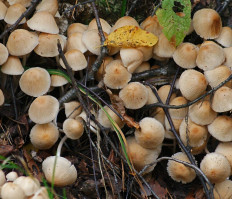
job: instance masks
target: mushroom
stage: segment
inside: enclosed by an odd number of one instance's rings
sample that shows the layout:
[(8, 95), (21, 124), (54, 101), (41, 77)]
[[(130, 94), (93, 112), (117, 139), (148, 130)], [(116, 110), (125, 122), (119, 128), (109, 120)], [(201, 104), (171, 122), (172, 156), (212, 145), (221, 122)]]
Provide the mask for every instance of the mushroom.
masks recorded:
[(68, 28), (67, 31), (67, 33), (68, 39), (71, 35), (72, 34), (77, 32), (82, 33), (87, 30), (88, 26), (84, 24), (80, 23), (72, 23)]
[[(195, 179), (196, 175), (195, 171), (191, 168), (181, 163), (176, 162), (172, 160), (169, 160), (167, 166), (167, 170), (170, 177), (175, 181), (180, 182), (184, 184), (192, 182)], [(187, 155), (182, 152), (177, 152), (179, 153), (175, 153), (172, 157), (173, 158), (190, 163), (189, 159), (188, 159)]]
[(223, 64), (223, 65), (228, 66), (232, 71), (232, 47), (228, 47), (230, 48), (223, 48), (225, 55), (225, 60)]
[(51, 148), (56, 142), (58, 140), (59, 136), (59, 132), (57, 126), (50, 122), (51, 123), (41, 124), (37, 124), (34, 126), (33, 127), (30, 132), (30, 138), (32, 145), (38, 149), (43, 150)]
[(219, 36), (220, 37), (218, 37), (214, 40), (216, 41), (225, 47), (232, 47), (232, 29), (229, 27), (222, 27), (222, 30)]
[(143, 72), (149, 70), (150, 70), (150, 63), (148, 62), (142, 62), (135, 70), (133, 73), (138, 73)]
[[(83, 37), (84, 32), (75, 32), (73, 33), (68, 37), (67, 42), (67, 51), (75, 49), (81, 51), (83, 53), (87, 52), (87, 50), (88, 50), (86, 46), (82, 40), (82, 35)], [(95, 47), (97, 48), (99, 47)], [(97, 50), (99, 49), (95, 49)]]
[(120, 18), (119, 18), (111, 29), (111, 33), (112, 32), (121, 27), (131, 25), (138, 26), (139, 28), (139, 25), (137, 21), (133, 18), (129, 16), (125, 16)]
[(9, 55), (7, 48), (5, 47), (6, 46), (1, 43), (0, 44), (0, 65), (4, 64), (6, 62)]
[(206, 154), (204, 158), (202, 160), (200, 164), (200, 168), (211, 182), (214, 183), (219, 183), (225, 180), (229, 177), (231, 170), (230, 164), (226, 157), (218, 153), (208, 153), (210, 154)]
[[(171, 139), (175, 139), (175, 137), (172, 131), (171, 132), (171, 127), (169, 122), (166, 116), (164, 116), (164, 120), (165, 134), (165, 138)], [(179, 133), (179, 129), (181, 124), (183, 120), (184, 119), (176, 119), (172, 118), (173, 125), (177, 133)], [(164, 111), (163, 114), (165, 115)]]
[(107, 66), (110, 62), (114, 60), (111, 56), (107, 56), (103, 58), (103, 61), (101, 65), (96, 73), (95, 78), (96, 76), (96, 80), (100, 82), (103, 78), (105, 74), (105, 70)]
[(7, 181), (12, 181), (12, 182), (18, 178), (18, 176), (17, 172), (13, 171), (9, 172), (6, 176)]
[(3, 93), (1, 89), (0, 90), (0, 106), (2, 106), (4, 104), (5, 98)]
[(150, 149), (154, 149), (161, 145), (164, 139), (164, 137), (165, 131), (163, 126), (159, 121), (154, 118), (148, 117), (144, 117), (139, 123), (140, 129), (136, 129), (135, 132), (135, 138), (138, 144), (145, 148)]
[(214, 193), (214, 198), (217, 199), (228, 199), (232, 198), (232, 181), (230, 180), (226, 180), (215, 184), (214, 186), (213, 195)]
[[(169, 93), (171, 86), (169, 85), (164, 85), (160, 87), (157, 92), (158, 92), (158, 94), (162, 102), (165, 103)], [(172, 100), (177, 96), (175, 95), (177, 94), (173, 93), (170, 98), (170, 100)]]
[(146, 105), (153, 104), (153, 103), (157, 103), (158, 101), (158, 100), (155, 95), (151, 88), (148, 86), (144, 86), (147, 88), (148, 94), (148, 101), (147, 99)]
[(157, 36), (159, 36), (162, 32), (163, 27), (161, 26), (160, 25), (158, 19), (156, 15), (152, 15), (154, 16), (148, 16), (140, 25), (141, 28), (147, 31), (152, 33)]
[(67, 118), (74, 118), (80, 114), (82, 110), (82, 108), (79, 102), (77, 101), (71, 101), (67, 103), (64, 103), (65, 110), (65, 114)]
[(53, 75), (55, 74), (51, 75), (51, 86), (54, 87), (60, 87), (67, 84), (68, 82), (68, 80), (62, 76), (58, 75)]
[[(110, 33), (111, 29), (111, 27), (108, 23), (108, 22), (101, 18), (99, 18), (102, 28), (102, 30), (108, 34)], [(88, 26), (87, 30), (94, 30), (92, 29), (98, 30), (97, 23), (96, 24), (96, 19), (94, 18), (95, 19), (91, 20)]]
[[(13, 25), (18, 19), (26, 10), (26, 9), (22, 4), (18, 3), (11, 5), (7, 10), (4, 20), (7, 24)], [(24, 17), (20, 22), (19, 24), (22, 24), (26, 22), (26, 18)]]
[(37, 12), (46, 11), (48, 12), (54, 16), (55, 16), (55, 15), (58, 10), (58, 1), (56, 0), (43, 0), (36, 6), (36, 10)]
[[(187, 114), (188, 110), (187, 106), (186, 108), (176, 109), (171, 109), (169, 110), (170, 116), (174, 119), (184, 119)], [(188, 102), (184, 97), (180, 96), (178, 97), (176, 97), (170, 101), (170, 105), (173, 105), (177, 106), (185, 104)]]
[(29, 199), (49, 199), (49, 197), (48, 192), (46, 187), (41, 187), (34, 195), (28, 198)]
[(20, 3), (21, 4), (25, 7), (29, 7), (31, 3), (31, 0), (8, 0), (6, 1), (10, 4), (8, 5), (12, 5), (16, 3)]
[(6, 179), (5, 174), (1, 168), (0, 170), (0, 187), (6, 183)]
[(26, 199), (26, 196), (23, 190), (19, 185), (15, 184), (12, 182), (8, 182), (4, 184), (1, 189), (1, 198), (4, 199), (14, 199), (12, 198), (17, 199), (15, 198), (20, 199)]
[(84, 125), (82, 119), (75, 119), (70, 118), (66, 119), (63, 123), (63, 130), (67, 137), (74, 140), (78, 139), (83, 135), (84, 129)]
[(1, 1), (0, 2), (0, 20), (3, 20), (5, 17), (7, 10), (7, 8), (5, 4)]
[(21, 63), (19, 58), (15, 56), (9, 56), (6, 62), (2, 65), (1, 69), (2, 73), (10, 75), (21, 75), (24, 71), (24, 69)]

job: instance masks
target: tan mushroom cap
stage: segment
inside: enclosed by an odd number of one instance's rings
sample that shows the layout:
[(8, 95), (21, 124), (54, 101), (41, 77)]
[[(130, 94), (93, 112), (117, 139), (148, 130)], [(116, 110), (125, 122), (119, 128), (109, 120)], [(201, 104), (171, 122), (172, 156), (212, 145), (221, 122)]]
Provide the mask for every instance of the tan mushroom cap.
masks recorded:
[[(165, 120), (164, 118), (165, 133), (165, 138), (171, 139), (175, 139), (175, 137), (173, 133), (172, 131), (171, 133), (171, 127), (168, 120), (166, 116), (164, 116)], [(183, 119), (176, 119), (172, 118), (172, 121), (175, 129), (178, 134), (179, 132), (179, 128), (181, 124)], [(164, 115), (166, 114), (164, 113), (163, 113)]]
[(95, 77), (97, 81), (98, 81), (100, 82), (103, 78), (105, 74), (105, 70), (107, 66), (110, 62), (114, 60), (111, 56), (107, 56), (103, 58), (103, 61), (101, 65), (96, 73)]
[(147, 99), (146, 105), (153, 104), (153, 103), (157, 103), (158, 101), (158, 100), (155, 95), (151, 88), (148, 86), (144, 86), (147, 88), (148, 94), (148, 101)]
[(72, 102), (64, 103), (65, 110), (65, 114), (67, 118), (74, 118), (79, 115), (82, 111), (82, 109), (81, 104), (77, 101), (70, 101)]
[(146, 103), (148, 99), (148, 92), (145, 86), (142, 84), (138, 82), (131, 82), (122, 89), (121, 90), (119, 93), (119, 97), (121, 98), (123, 102), (125, 107), (129, 109), (138, 109), (143, 107)]
[(72, 34), (77, 32), (82, 33), (87, 30), (88, 26), (84, 24), (80, 23), (73, 23), (68, 27), (67, 32), (67, 36), (70, 37), (71, 35)]
[(2, 73), (10, 75), (21, 75), (24, 71), (24, 69), (21, 63), (19, 58), (14, 56), (9, 56), (6, 62), (2, 65), (1, 69)]
[(139, 25), (137, 21), (133, 18), (129, 16), (125, 16), (120, 18), (116, 21), (116, 22), (112, 28), (110, 32), (112, 32), (117, 29), (124, 26), (131, 25), (138, 26), (139, 28)]
[(152, 116), (157, 120), (160, 122), (161, 122), (162, 125), (165, 125), (165, 114), (163, 108), (159, 107), (158, 107), (152, 112)]
[(147, 31), (152, 33), (157, 36), (159, 36), (162, 32), (162, 28), (163, 30), (162, 26), (160, 26), (158, 19), (156, 15), (152, 16), (148, 16), (140, 25), (141, 28)]
[(143, 46), (135, 48), (139, 50), (142, 52), (143, 56), (143, 62), (146, 61), (148, 61), (152, 58), (153, 54), (153, 47), (150, 47)]
[[(4, 20), (6, 23), (11, 25), (15, 23), (18, 19), (26, 10), (26, 8), (22, 5), (18, 3), (16, 4), (14, 4), (10, 6), (7, 10)], [(20, 22), (19, 24), (22, 24), (26, 22), (26, 18), (24, 17)]]
[(58, 1), (56, 0), (43, 0), (36, 6), (36, 10), (37, 12), (46, 11), (50, 13), (54, 16), (55, 16), (55, 15), (58, 10)]
[[(136, 141), (135, 137), (127, 137), (127, 153), (129, 157), (130, 157), (133, 164), (133, 165), (137, 171), (140, 171), (147, 165), (154, 162), (158, 157), (161, 151), (161, 145), (159, 146), (155, 149), (148, 149), (144, 148), (136, 142)], [(156, 164), (151, 165), (153, 166), (148, 167), (145, 173), (148, 173), (152, 171), (156, 165)]]
[(231, 175), (232, 173), (232, 142), (222, 142), (216, 147), (215, 152), (218, 153), (219, 153), (225, 156), (228, 160), (230, 164), (231, 168)]
[(130, 73), (133, 73), (138, 66), (143, 62), (143, 53), (139, 50), (135, 48), (121, 48), (120, 52), (120, 56), (124, 66), (125, 66)]
[(204, 143), (207, 139), (208, 135), (208, 131), (206, 126), (199, 125), (193, 122), (192, 122), (189, 118), (187, 122), (184, 118), (179, 128), (179, 132), (181, 140), (182, 140), (186, 147), (189, 144), (190, 147), (198, 147), (204, 144)]
[[(171, 86), (169, 85), (164, 85), (160, 87), (157, 92), (158, 92), (158, 94), (162, 102), (165, 103), (169, 93)], [(174, 99), (176, 96), (176, 95), (174, 92), (171, 96), (170, 101)]]
[[(170, 177), (175, 181), (180, 182), (184, 184), (192, 182), (195, 179), (196, 175), (195, 171), (191, 168), (180, 163), (176, 162), (172, 160), (169, 160), (167, 166), (167, 170)], [(190, 163), (190, 162), (186, 154), (182, 153), (183, 152), (179, 152), (172, 155), (172, 159), (173, 158)]]
[(6, 62), (9, 55), (7, 48), (5, 47), (6, 46), (1, 43), (0, 44), (0, 65), (4, 64)]
[(2, 106), (4, 104), (5, 98), (3, 93), (1, 89), (0, 90), (0, 106)]
[(41, 150), (45, 150), (50, 148), (55, 144), (59, 137), (59, 132), (57, 127), (51, 122), (44, 124), (37, 124), (34, 126), (33, 127), (30, 132), (30, 140), (34, 147)]
[(231, 169), (229, 162), (226, 158), (226, 157), (220, 154), (216, 153), (210, 153), (206, 155), (205, 155), (200, 164), (200, 168), (211, 182), (214, 183), (218, 183), (224, 181), (230, 175)]
[(213, 120), (217, 117), (217, 113), (211, 108), (211, 104), (210, 101), (207, 100), (202, 102), (200, 101), (199, 101), (189, 107), (189, 113), (188, 111), (189, 117), (194, 123), (201, 125), (207, 125), (213, 122)]
[(223, 48), (225, 55), (225, 63), (224, 61), (223, 65), (228, 66), (232, 71), (232, 47), (228, 47), (230, 48)]
[[(87, 61), (84, 55), (81, 51), (74, 49), (72, 50), (70, 50), (65, 53), (65, 57), (70, 67), (71, 67), (73, 71), (77, 71), (85, 69), (87, 66)], [(66, 69), (66, 68), (62, 60), (63, 59), (60, 59), (60, 63), (62, 67)]]
[(35, 53), (43, 57), (54, 57), (58, 55), (59, 55), (57, 44), (59, 39), (62, 49), (63, 49), (65, 44), (63, 38), (59, 35), (57, 34), (41, 33), (39, 35), (39, 44), (34, 48)]
[(53, 34), (58, 34), (59, 30), (58, 26), (57, 25), (53, 16), (49, 12), (45, 11), (41, 11), (34, 14), (27, 22), (27, 24), (30, 29), (42, 32)]
[(86, 46), (82, 40), (83, 33), (79, 32), (75, 32), (73, 33), (68, 37), (67, 44), (67, 51), (72, 50), (74, 49), (79, 50), (83, 53), (84, 53), (88, 50)]
[(67, 137), (74, 140), (78, 139), (82, 136), (84, 131), (84, 127), (83, 120), (81, 118), (77, 119), (76, 119), (69, 118), (65, 120), (63, 124), (63, 130)]
[(203, 70), (205, 71), (207, 70), (211, 70), (222, 64), (225, 60), (225, 54), (222, 47), (211, 41), (205, 41), (200, 47), (198, 53), (196, 61), (198, 67)]
[(45, 96), (40, 96), (35, 99), (30, 106), (29, 109), (28, 114), (29, 112), (29, 118), (34, 122), (40, 124), (44, 124), (52, 121), (57, 116), (59, 109), (59, 104), (58, 100), (54, 97), (49, 95), (43, 95)]
[(208, 126), (208, 130), (211, 135), (218, 140), (223, 142), (227, 142), (232, 141), (232, 118), (228, 116), (222, 115), (220, 116), (219, 116), (209, 125)]
[[(50, 183), (52, 183), (53, 181), (53, 174), (54, 173), (54, 181), (54, 185), (57, 186), (61, 187), (73, 184), (76, 181), (77, 177), (77, 171), (74, 165), (72, 165), (70, 161), (65, 158), (61, 157), (57, 157), (57, 161), (56, 158), (56, 156), (50, 156), (43, 161), (42, 165), (42, 169), (44, 173), (46, 180)], [(53, 172), (54, 164), (55, 166), (55, 172), (54, 172)], [(55, 159), (56, 160), (56, 164), (55, 163)]]
[(222, 28), (222, 23), (220, 15), (214, 10), (213, 9), (205, 8), (203, 9), (201, 9), (196, 12), (193, 17), (193, 25), (194, 29), (199, 36), (205, 39), (212, 39), (216, 38), (220, 35)]
[(172, 57), (175, 50), (176, 50), (175, 43), (176, 42), (169, 41), (163, 33), (159, 35), (159, 37), (158, 41), (154, 47), (153, 50), (154, 55), (155, 55), (162, 58), (170, 58)]
[(165, 131), (163, 126), (159, 121), (154, 118), (149, 117), (145, 117), (139, 122), (140, 128), (135, 130), (135, 138), (138, 144), (145, 148), (150, 149), (154, 149), (161, 145), (164, 139), (164, 137)]
[(60, 87), (68, 83), (68, 80), (63, 77), (59, 75), (53, 75), (55, 74), (51, 75), (51, 86), (54, 87)]
[(176, 64), (183, 68), (185, 68), (187, 69), (196, 67), (196, 60), (198, 51), (198, 47), (195, 45), (191, 43), (181, 43), (174, 52), (173, 57), (174, 60)]
[[(108, 34), (110, 33), (111, 29), (111, 27), (108, 23), (108, 22), (101, 18), (100, 19), (99, 17), (102, 28), (102, 30)], [(87, 30), (94, 30), (92, 29), (98, 30), (97, 23), (96, 24), (96, 19), (94, 18), (95, 19), (91, 20), (88, 26)]]
[(21, 76), (19, 81), (19, 85), (22, 91), (28, 95), (35, 97), (37, 97), (46, 93), (47, 93), (50, 87), (51, 83), (51, 79), (49, 73), (45, 69), (38, 67), (34, 67), (25, 71), (22, 76)]
[(185, 70), (181, 75), (179, 80), (179, 84), (180, 90), (182, 94), (185, 98), (189, 100), (193, 100), (200, 96), (202, 94), (203, 94), (206, 89), (207, 85), (207, 82), (205, 76), (201, 73), (193, 69), (187, 69), (189, 70)]
[(216, 112), (223, 112), (230, 111), (232, 108), (232, 89), (228, 87), (224, 86), (223, 86), (217, 90), (214, 94), (211, 107)]
[(10, 4), (8, 5), (12, 5), (18, 3), (22, 4), (25, 8), (26, 7), (30, 6), (31, 2), (31, 0), (8, 0), (6, 1)]
[(37, 34), (30, 32), (24, 29), (16, 29), (11, 33), (9, 37), (6, 45), (10, 54), (16, 56), (21, 56), (25, 55), (29, 53), (37, 46), (39, 42)]
[[(97, 118), (99, 122), (103, 127), (107, 128), (111, 128), (112, 130), (114, 129), (106, 114), (103, 110), (104, 109), (99, 109)], [(121, 129), (124, 125), (124, 123), (119, 116), (114, 113), (108, 106), (104, 106), (104, 108), (110, 116), (117, 124)]]
[(232, 181), (230, 180), (226, 180), (219, 183), (216, 183), (214, 186), (213, 195), (214, 193), (214, 198), (217, 199), (228, 199), (232, 198)]
[(9, 172), (6, 176), (6, 178), (8, 182), (10, 181), (14, 182), (13, 181), (18, 178), (18, 176), (17, 172), (13, 171)]
[(229, 27), (222, 27), (222, 30), (220, 35), (215, 40), (219, 43), (225, 47), (232, 47), (232, 29)]
[(1, 1), (0, 2), (0, 20), (3, 20), (5, 17), (7, 10), (7, 8), (5, 4)]
[[(228, 78), (231, 74), (232, 73), (229, 67), (222, 65), (214, 69), (207, 71), (204, 72), (204, 74), (210, 86), (213, 88), (217, 86), (222, 82)], [(228, 81), (230, 82), (227, 82), (224, 86), (232, 87), (232, 81)]]
[(24, 192), (20, 186), (16, 184), (15, 184), (12, 182), (8, 182), (4, 184), (1, 188), (1, 198), (5, 199), (3, 198), (10, 199), (10, 198), (25, 199), (26, 197), (26, 196)]
[[(188, 107), (184, 108), (178, 109), (169, 109), (170, 116), (174, 119), (181, 119), (185, 118), (185, 115), (186, 117), (188, 111)], [(188, 102), (184, 97), (180, 96), (175, 98), (170, 101), (170, 105), (173, 105), (177, 106), (185, 104)]]
[(115, 89), (120, 89), (126, 86), (131, 79), (132, 76), (123, 65), (121, 61), (119, 60), (113, 60), (106, 66), (104, 78), (103, 80), (105, 85), (110, 88)]
[(134, 73), (138, 73), (143, 72), (149, 70), (150, 70), (150, 63), (148, 62), (143, 62), (139, 65), (141, 66), (139, 66), (135, 69)]

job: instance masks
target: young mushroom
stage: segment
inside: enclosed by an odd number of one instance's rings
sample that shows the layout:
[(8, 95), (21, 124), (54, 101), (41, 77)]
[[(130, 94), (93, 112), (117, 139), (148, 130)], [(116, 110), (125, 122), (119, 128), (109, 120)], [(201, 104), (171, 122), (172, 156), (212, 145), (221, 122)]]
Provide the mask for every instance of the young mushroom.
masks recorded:
[(70, 118), (66, 119), (63, 123), (63, 130), (67, 137), (74, 140), (77, 139), (79, 139), (82, 135), (84, 131), (84, 125), (82, 119), (78, 118), (80, 119), (73, 119)]
[(22, 188), (18, 185), (12, 182), (8, 182), (4, 184), (1, 189), (1, 198), (4, 199), (26, 199), (26, 196)]
[(231, 199), (232, 197), (232, 181), (227, 179), (227, 180), (217, 183), (215, 183), (213, 192), (214, 196), (214, 199)]

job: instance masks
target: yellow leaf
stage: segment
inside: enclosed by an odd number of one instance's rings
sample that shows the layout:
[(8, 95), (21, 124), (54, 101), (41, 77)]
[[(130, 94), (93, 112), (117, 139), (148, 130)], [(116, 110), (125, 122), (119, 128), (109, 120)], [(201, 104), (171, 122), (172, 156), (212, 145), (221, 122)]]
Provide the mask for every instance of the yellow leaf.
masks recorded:
[(129, 25), (116, 29), (114, 32), (110, 33), (104, 43), (104, 46), (117, 47), (151, 47), (155, 45), (157, 43), (158, 39), (155, 35), (140, 28), (136, 26)]

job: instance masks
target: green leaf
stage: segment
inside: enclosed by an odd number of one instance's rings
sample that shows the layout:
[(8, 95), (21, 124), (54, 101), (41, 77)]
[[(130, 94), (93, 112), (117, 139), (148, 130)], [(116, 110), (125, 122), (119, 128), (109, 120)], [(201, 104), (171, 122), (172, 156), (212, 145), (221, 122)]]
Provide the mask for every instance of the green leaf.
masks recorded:
[[(162, 3), (162, 9), (158, 9), (156, 13), (157, 16), (160, 24), (163, 28), (163, 31), (164, 35), (168, 38), (169, 42), (171, 39), (175, 41), (176, 46), (177, 46), (183, 41), (186, 34), (190, 27), (191, 21), (191, 4), (190, 0), (163, 0)], [(180, 15), (179, 17), (176, 11), (175, 13), (175, 9), (179, 9), (178, 12), (180, 11)]]

